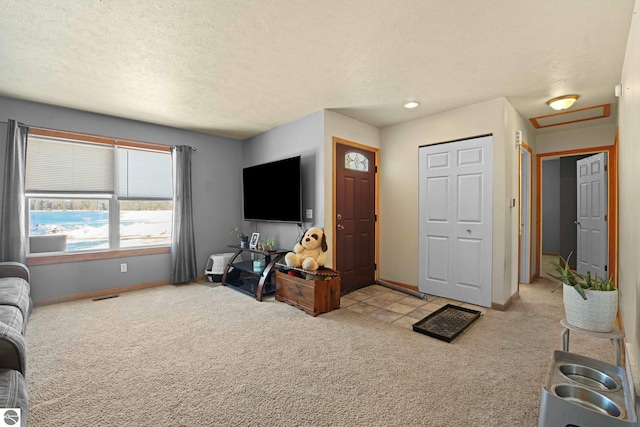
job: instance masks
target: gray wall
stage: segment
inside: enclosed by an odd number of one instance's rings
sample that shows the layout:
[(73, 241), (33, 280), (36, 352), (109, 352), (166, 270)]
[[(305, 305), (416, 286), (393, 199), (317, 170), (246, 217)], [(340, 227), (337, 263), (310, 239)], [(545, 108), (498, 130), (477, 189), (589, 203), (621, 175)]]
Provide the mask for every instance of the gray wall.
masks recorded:
[(560, 205), (559, 228), (560, 241), (559, 244), (559, 254), (566, 260), (573, 251), (574, 254), (569, 261), (570, 266), (576, 266), (577, 237), (577, 229), (575, 222), (577, 215), (577, 190), (576, 161), (580, 158), (575, 156), (568, 156), (559, 158), (560, 164), (560, 179), (559, 183), (560, 191)]
[(560, 246), (559, 254), (567, 259), (572, 252), (574, 254), (571, 258), (569, 264), (574, 268), (576, 264), (577, 242), (577, 233), (578, 229), (575, 223), (577, 216), (577, 161), (584, 158), (591, 156), (591, 154), (576, 156), (566, 156), (560, 158), (560, 219)]
[[(324, 133), (324, 111), (319, 111), (275, 128), (244, 141), (243, 146), (244, 167), (301, 155), (302, 172), (303, 216), (306, 209), (313, 209), (313, 218), (302, 224), (302, 229), (312, 226), (324, 227)], [(296, 224), (286, 223), (256, 222), (245, 222), (242, 228), (245, 233), (259, 232), (262, 241), (268, 235), (275, 236), (277, 246), (284, 249), (291, 249), (300, 237), (302, 231)], [(287, 182), (279, 183), (265, 181), (265, 191), (270, 191), (273, 195), (273, 200), (275, 204), (279, 197), (287, 197)]]
[(543, 216), (542, 244), (543, 252), (559, 254), (566, 259), (573, 251), (574, 255), (570, 258), (570, 265), (575, 267), (575, 254), (577, 250), (577, 228), (574, 221), (577, 217), (577, 191), (576, 162), (589, 155), (567, 156), (554, 159), (544, 160), (542, 165), (543, 171), (542, 179)]
[[(27, 125), (65, 131), (76, 132), (168, 145), (190, 145), (197, 149), (192, 161), (193, 203), (198, 274), (203, 274), (209, 254), (229, 251), (228, 244), (236, 243), (234, 237), (229, 235), (229, 230), (238, 225), (242, 218), (241, 195), (242, 142), (232, 139), (96, 114), (8, 98), (0, 96), (0, 162), (4, 165), (6, 142), (6, 123), (8, 119), (14, 119)], [(68, 295), (130, 285), (166, 281), (169, 277), (169, 254), (161, 254), (103, 260), (88, 261), (30, 267), (32, 278), (32, 295), (35, 301)], [(128, 263), (128, 273), (120, 273), (119, 265), (122, 261)]]
[(543, 201), (542, 210), (542, 251), (546, 253), (551, 253), (560, 254), (560, 248), (560, 163), (559, 159), (550, 159), (542, 161), (542, 197)]

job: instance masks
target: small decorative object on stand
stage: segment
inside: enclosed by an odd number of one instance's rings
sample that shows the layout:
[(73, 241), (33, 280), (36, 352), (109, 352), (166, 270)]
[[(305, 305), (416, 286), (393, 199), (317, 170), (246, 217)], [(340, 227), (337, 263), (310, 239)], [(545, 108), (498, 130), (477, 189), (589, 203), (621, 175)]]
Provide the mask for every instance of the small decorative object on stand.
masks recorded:
[(264, 244), (265, 244), (265, 250), (268, 251), (273, 251), (275, 248), (275, 238), (272, 236), (267, 236), (267, 237)]
[(262, 272), (266, 266), (266, 260), (263, 258), (256, 260), (253, 261), (253, 268), (254, 272)]
[(252, 233), (250, 242), (249, 243), (249, 248), (253, 249), (257, 249), (258, 247), (259, 238), (260, 234), (256, 232), (255, 232), (253, 233)]
[(229, 234), (236, 234), (236, 235), (240, 241), (240, 246), (244, 248), (248, 247), (248, 244), (249, 240), (248, 236), (238, 229), (238, 227), (235, 227), (230, 230)]

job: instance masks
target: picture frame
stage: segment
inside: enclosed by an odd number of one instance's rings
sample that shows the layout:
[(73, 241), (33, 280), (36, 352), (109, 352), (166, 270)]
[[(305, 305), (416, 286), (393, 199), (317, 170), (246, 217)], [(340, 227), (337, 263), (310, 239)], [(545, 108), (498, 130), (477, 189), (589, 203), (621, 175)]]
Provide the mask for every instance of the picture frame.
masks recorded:
[(259, 236), (260, 234), (256, 232), (254, 232), (253, 234), (252, 232), (251, 238), (249, 244), (249, 248), (252, 249), (256, 249), (259, 240)]

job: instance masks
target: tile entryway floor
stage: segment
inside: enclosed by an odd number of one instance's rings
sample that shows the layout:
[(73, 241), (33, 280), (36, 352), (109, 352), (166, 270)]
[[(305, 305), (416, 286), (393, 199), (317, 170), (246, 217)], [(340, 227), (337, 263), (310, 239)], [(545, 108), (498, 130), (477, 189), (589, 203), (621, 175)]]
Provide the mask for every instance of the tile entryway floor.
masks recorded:
[(484, 315), (489, 309), (462, 302), (440, 297), (428, 295), (426, 300), (421, 299), (400, 291), (395, 290), (379, 285), (372, 285), (352, 292), (341, 297), (341, 308), (364, 314), (401, 327), (412, 329), (412, 325), (445, 305), (450, 304), (477, 310)]

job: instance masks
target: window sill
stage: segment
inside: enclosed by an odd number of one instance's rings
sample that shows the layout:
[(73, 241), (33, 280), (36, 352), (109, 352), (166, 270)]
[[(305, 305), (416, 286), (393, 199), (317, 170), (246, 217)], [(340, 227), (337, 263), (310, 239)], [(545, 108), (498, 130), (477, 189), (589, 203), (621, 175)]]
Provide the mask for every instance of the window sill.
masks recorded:
[(170, 246), (162, 246), (164, 247), (143, 248), (125, 249), (94, 252), (54, 254), (36, 254), (28, 255), (26, 264), (29, 266), (76, 262), (118, 258), (169, 253), (170, 253)]

